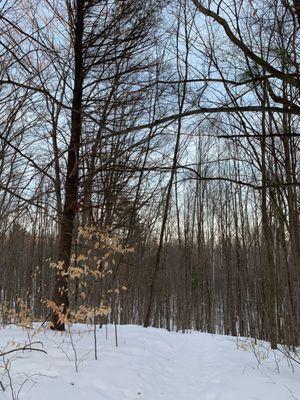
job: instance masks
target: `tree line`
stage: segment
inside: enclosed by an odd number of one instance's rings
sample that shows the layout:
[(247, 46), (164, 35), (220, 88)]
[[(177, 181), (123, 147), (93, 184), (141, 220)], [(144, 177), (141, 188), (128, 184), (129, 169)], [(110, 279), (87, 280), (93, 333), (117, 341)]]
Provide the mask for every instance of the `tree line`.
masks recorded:
[[(114, 322), (160, 326), (169, 329), (194, 329), (267, 339), (274, 349), (278, 342), (293, 346), (299, 345), (300, 301), (299, 269), (300, 249), (299, 193), (299, 6), (298, 1), (238, 0), (230, 2), (187, 0), (152, 1), (82, 0), (47, 0), (35, 1), (7, 0), (0, 5), (0, 235), (1, 300), (3, 305), (18, 309), (18, 299), (22, 298), (36, 319), (48, 318), (45, 299), (52, 299), (65, 315), (81, 304), (91, 304), (113, 282), (128, 289), (112, 296), (109, 319)], [(68, 277), (74, 254), (80, 254), (87, 245), (78, 241), (78, 232), (82, 226), (95, 226), (133, 248), (133, 252), (117, 255), (112, 273), (96, 285), (88, 284), (82, 290), (83, 296), (78, 299), (78, 288)], [(53, 310), (50, 317), (54, 330), (64, 330), (64, 324)], [(56, 274), (50, 266), (52, 260), (62, 263), (64, 273)]]

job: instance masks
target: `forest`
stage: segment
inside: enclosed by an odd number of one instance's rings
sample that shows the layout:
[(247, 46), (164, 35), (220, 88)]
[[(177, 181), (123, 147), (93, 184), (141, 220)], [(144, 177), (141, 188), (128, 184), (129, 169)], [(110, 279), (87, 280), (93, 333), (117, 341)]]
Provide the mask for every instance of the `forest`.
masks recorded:
[(0, 0), (0, 326), (37, 324), (57, 332), (67, 332), (69, 324), (90, 324), (96, 326), (139, 325), (186, 333), (196, 331), (241, 337), (268, 342), (272, 350), (283, 348), (300, 364), (300, 244), (300, 0)]

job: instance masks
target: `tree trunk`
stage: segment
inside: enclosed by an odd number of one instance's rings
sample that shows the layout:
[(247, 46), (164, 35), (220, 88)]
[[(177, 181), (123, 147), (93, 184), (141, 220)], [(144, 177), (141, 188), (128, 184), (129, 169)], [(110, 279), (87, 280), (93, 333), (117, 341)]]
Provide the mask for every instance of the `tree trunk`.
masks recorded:
[[(63, 261), (63, 268), (64, 272), (68, 271), (70, 261), (74, 223), (78, 202), (78, 191), (79, 151), (82, 128), (82, 118), (81, 114), (83, 87), (83, 48), (84, 12), (84, 0), (77, 0), (75, 8), (75, 13), (76, 17), (74, 29), (74, 70), (75, 68), (71, 120), (71, 137), (68, 151), (67, 174), (65, 184), (65, 199), (61, 223), (58, 256), (59, 261)], [(57, 308), (59, 306), (63, 317), (67, 314), (69, 306), (68, 289), (68, 277), (59, 273), (56, 276), (53, 299)], [(61, 331), (65, 329), (64, 323), (55, 309), (52, 313), (52, 329)]]

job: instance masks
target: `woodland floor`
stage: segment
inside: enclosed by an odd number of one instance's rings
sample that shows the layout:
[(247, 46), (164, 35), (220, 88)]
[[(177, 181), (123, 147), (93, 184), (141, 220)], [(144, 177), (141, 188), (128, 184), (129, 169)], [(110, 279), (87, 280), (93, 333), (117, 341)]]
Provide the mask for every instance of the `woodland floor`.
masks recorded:
[[(118, 326), (119, 347), (115, 346), (114, 326), (107, 326), (108, 338), (105, 327), (97, 329), (98, 341), (98, 361), (94, 359), (93, 334), (85, 325), (76, 325), (73, 329), (72, 339), (74, 344), (79, 365), (77, 374), (75, 370), (75, 354), (68, 335), (56, 334), (48, 330), (34, 335), (32, 341), (41, 341), (47, 353), (35, 352), (17, 353), (17, 358), (13, 359), (9, 368), (15, 393), (26, 379), (30, 379), (22, 388), (19, 398), (29, 400), (67, 399), (78, 400), (217, 400), (277, 400), (300, 399), (300, 368), (295, 365), (293, 370), (279, 351), (271, 351), (266, 343), (261, 342), (255, 349), (255, 355), (250, 340), (244, 342), (232, 337), (193, 332), (185, 334), (168, 332), (164, 330), (151, 328), (147, 329), (137, 326)], [(32, 331), (27, 332), (15, 326), (10, 326), (0, 330), (0, 348), (8, 349), (18, 344), (28, 343)], [(0, 399), (13, 399), (11, 389), (7, 386), (4, 393), (0, 391)], [(0, 379), (4, 385), (8, 384), (8, 377), (4, 375)], [(37, 343), (36, 348), (42, 348)]]

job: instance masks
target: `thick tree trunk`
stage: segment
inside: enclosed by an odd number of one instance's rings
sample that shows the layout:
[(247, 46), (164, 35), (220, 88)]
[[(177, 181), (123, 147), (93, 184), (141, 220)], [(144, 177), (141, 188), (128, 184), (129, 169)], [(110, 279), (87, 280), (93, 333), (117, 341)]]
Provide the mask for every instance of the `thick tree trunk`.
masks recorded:
[[(71, 135), (68, 153), (67, 174), (65, 184), (65, 198), (61, 224), (59, 244), (58, 257), (63, 263), (64, 272), (68, 272), (71, 254), (74, 221), (78, 203), (78, 189), (79, 151), (82, 128), (82, 118), (81, 114), (83, 86), (83, 47), (82, 43), (83, 39), (84, 21), (84, 0), (77, 0), (75, 12), (76, 17), (74, 31), (74, 65), (75, 69), (71, 119)], [(59, 273), (56, 276), (53, 299), (57, 307), (59, 307), (63, 316), (67, 314), (69, 306), (68, 289), (68, 280), (67, 275), (63, 275)], [(65, 330), (64, 322), (61, 319), (58, 312), (52, 311), (52, 329), (57, 330)]]

